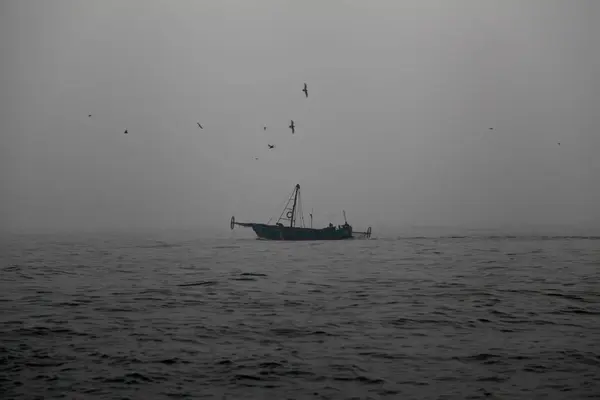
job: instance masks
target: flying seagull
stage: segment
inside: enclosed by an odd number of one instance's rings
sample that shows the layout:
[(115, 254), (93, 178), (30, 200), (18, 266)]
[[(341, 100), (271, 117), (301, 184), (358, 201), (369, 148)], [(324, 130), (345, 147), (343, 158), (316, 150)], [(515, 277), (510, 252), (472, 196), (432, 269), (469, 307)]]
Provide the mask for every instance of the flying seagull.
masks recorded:
[(202, 125), (198, 122), (197, 121), (197, 125), (198, 125), (200, 129), (203, 129)]
[(267, 127), (265, 125), (263, 129), (266, 131)]
[(558, 143), (559, 147), (561, 145), (559, 141)]
[(255, 160), (259, 160), (259, 158), (257, 157), (255, 157)]
[(268, 148), (271, 149), (275, 148), (275, 145), (268, 144)]
[(308, 84), (304, 83), (304, 89), (302, 90), (305, 94), (306, 98), (308, 97), (307, 85)]
[(126, 129), (124, 132), (124, 134), (128, 134), (128, 130)]
[(493, 130), (495, 128), (491, 127), (490, 126), (489, 130)]
[(296, 133), (295, 132), (295, 127), (294, 122), (295, 121), (291, 120), (291, 125), (290, 123), (289, 127), (292, 131), (292, 134)]
[(91, 114), (87, 114), (89, 115), (87, 116), (91, 118), (92, 115)]

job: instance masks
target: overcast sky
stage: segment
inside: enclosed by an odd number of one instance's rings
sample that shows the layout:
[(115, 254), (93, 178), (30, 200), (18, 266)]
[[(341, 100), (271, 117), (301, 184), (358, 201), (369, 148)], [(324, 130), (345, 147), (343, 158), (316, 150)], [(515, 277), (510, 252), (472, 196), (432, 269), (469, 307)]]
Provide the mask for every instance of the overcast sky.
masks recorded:
[[(114, 0), (90, 1), (4, 0), (0, 2), (0, 165), (2, 226), (16, 230), (172, 227), (194, 227), (226, 231), (231, 214), (241, 221), (263, 222), (276, 213), (296, 182), (301, 184), (304, 211), (314, 208), (315, 224), (342, 223), (342, 208), (355, 228), (424, 225), (491, 227), (526, 224), (600, 225), (600, 0), (375, 0), (371, 1), (275, 0), (203, 1)], [(291, 118), (297, 123), (294, 136), (287, 127)], [(301, 92), (304, 82), (308, 83), (309, 99)]]

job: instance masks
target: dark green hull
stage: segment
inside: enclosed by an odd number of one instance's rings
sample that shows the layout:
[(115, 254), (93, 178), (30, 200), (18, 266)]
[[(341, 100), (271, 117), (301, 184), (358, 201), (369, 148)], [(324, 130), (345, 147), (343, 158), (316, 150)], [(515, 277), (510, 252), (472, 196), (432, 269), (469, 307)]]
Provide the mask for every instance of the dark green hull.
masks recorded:
[(350, 227), (314, 229), (312, 228), (290, 227), (274, 225), (260, 224), (253, 223), (247, 224), (251, 227), (259, 238), (270, 240), (299, 241), (336, 240), (352, 239), (352, 228)]
[[(353, 232), (352, 226), (347, 223), (346, 219), (345, 210), (343, 212), (345, 223), (337, 228), (330, 223), (328, 227), (320, 229), (312, 229), (312, 211), (310, 215), (311, 219), (311, 228), (305, 227), (300, 198), (300, 185), (296, 184), (293, 192), (289, 197), (286, 205), (282, 213), (274, 225), (259, 223), (254, 223), (236, 222), (234, 216), (231, 217), (230, 224), (230, 229), (234, 229), (235, 226), (249, 227), (253, 229), (256, 234), (259, 238), (268, 240), (291, 241), (312, 241), (335, 240), (353, 239)], [(370, 226), (366, 232), (354, 232), (360, 236), (368, 238), (372, 235)], [(286, 221), (285, 225), (280, 221)]]

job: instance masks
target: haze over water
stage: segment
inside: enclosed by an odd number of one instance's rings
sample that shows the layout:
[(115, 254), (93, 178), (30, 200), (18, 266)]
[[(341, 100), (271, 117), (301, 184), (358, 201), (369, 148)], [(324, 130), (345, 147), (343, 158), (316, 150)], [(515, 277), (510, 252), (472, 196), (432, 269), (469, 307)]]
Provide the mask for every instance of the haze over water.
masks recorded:
[[(518, 0), (230, 1), (105, 0), (100, 2), (11, 0), (0, 3), (0, 395), (1, 399), (58, 398), (182, 398), (565, 399), (591, 398), (600, 392), (600, 273), (600, 139), (598, 51), (600, 1)], [(355, 230), (373, 229), (373, 239), (342, 242), (280, 243), (257, 241), (250, 230), (229, 231), (229, 221), (264, 222), (282, 212), (279, 207), (297, 182), (301, 185), (305, 219), (313, 209), (315, 227), (343, 223), (342, 209)], [(293, 118), (295, 134), (287, 128)]]
[[(176, 2), (149, 0), (86, 2), (79, 1), (3, 1), (0, 16), (0, 106), (2, 228), (14, 231), (168, 228), (225, 229), (232, 213), (240, 220), (266, 221), (297, 182), (302, 185), (305, 210), (315, 209), (315, 220), (340, 224), (342, 208), (355, 225), (403, 229), (407, 226), (442, 226), (492, 229), (520, 225), (600, 226), (600, 157), (600, 120), (596, 109), (600, 98), (597, 75), (600, 2), (547, 0), (515, 1), (435, 0), (321, 1), (283, 2), (279, 0)], [(287, 129), (291, 118), (296, 122), (296, 134)], [(308, 84), (309, 98), (302, 93), (304, 82)]]

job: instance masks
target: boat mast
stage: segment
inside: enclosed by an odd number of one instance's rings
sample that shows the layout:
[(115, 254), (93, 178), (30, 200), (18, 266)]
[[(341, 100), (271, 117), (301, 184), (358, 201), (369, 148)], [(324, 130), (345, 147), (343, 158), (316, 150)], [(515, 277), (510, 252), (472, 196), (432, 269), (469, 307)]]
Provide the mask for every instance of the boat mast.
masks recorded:
[(294, 227), (296, 208), (298, 193), (300, 189), (300, 185), (298, 183), (295, 188), (294, 200), (292, 208), (292, 216), (290, 219), (290, 227)]

